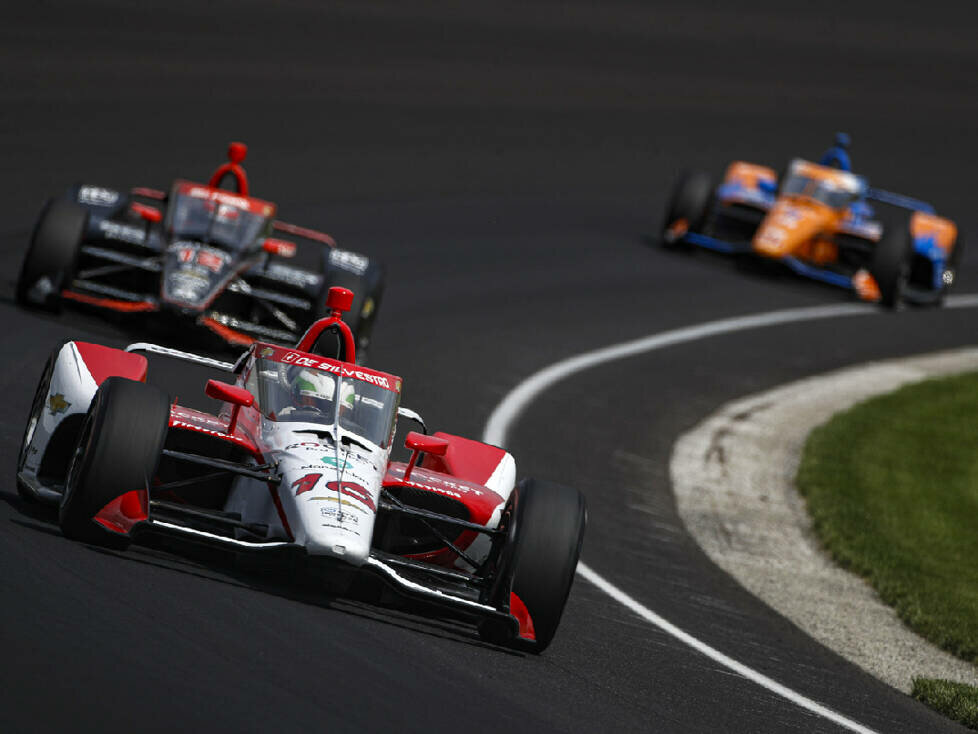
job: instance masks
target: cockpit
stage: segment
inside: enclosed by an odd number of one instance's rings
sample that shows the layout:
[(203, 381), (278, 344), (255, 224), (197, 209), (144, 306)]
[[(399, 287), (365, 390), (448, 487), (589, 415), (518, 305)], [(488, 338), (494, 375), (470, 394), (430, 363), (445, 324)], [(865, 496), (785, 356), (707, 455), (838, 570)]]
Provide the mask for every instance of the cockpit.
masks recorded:
[(802, 197), (820, 202), (834, 209), (843, 209), (864, 196), (866, 188), (864, 180), (853, 174), (823, 167), (806, 161), (797, 160), (792, 162), (787, 175), (783, 179), (780, 195)]
[(268, 212), (263, 212), (264, 205), (249, 198), (223, 192), (199, 185), (186, 183), (177, 186), (172, 193), (168, 210), (167, 232), (170, 239), (191, 240), (216, 245), (228, 250), (238, 251), (255, 246), (260, 236), (267, 234), (271, 221), (272, 207), (268, 204)]
[[(346, 363), (302, 358), (303, 364), (293, 364), (257, 357), (245, 378), (245, 386), (255, 398), (255, 406), (267, 419), (279, 422), (306, 422), (339, 428), (381, 448), (387, 448), (391, 442), (400, 393), (391, 388), (390, 382)], [(335, 374), (332, 369), (349, 374)]]

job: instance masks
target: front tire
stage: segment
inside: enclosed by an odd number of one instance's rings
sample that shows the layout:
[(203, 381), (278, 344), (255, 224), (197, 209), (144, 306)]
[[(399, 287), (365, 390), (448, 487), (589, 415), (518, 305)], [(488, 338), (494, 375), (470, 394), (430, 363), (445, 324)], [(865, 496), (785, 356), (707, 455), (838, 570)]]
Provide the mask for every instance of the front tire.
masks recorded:
[(128, 492), (148, 487), (156, 471), (169, 423), (170, 401), (166, 393), (153, 386), (119, 377), (110, 377), (98, 389), (87, 414), (68, 473), (59, 513), (59, 523), (65, 536), (78, 541), (120, 548), (128, 546), (129, 538), (107, 530), (92, 518), (111, 501)]
[(533, 623), (536, 642), (532, 650), (538, 654), (548, 647), (557, 629), (573, 582), (581, 548), (586, 521), (586, 505), (583, 496), (576, 490), (553, 483), (526, 478), (517, 489), (515, 569), (513, 576), (512, 590), (526, 606)]
[(708, 216), (714, 193), (714, 184), (709, 174), (697, 171), (685, 172), (676, 183), (667, 206), (661, 229), (661, 241), (664, 246), (671, 247), (677, 244), (675, 229), (678, 223), (685, 222), (685, 231), (702, 231)]
[[(965, 241), (964, 233), (959, 225), (958, 227), (951, 255), (945, 266), (945, 272), (942, 276), (942, 283), (941, 296), (939, 301), (939, 305), (943, 306), (946, 297), (953, 286), (957, 276), (959, 263), (964, 249)], [(950, 280), (946, 280), (946, 273), (950, 273)]]
[(891, 309), (896, 308), (900, 303), (909, 275), (911, 258), (913, 253), (913, 242), (910, 229), (909, 218), (895, 218), (886, 224), (882, 235), (875, 248), (870, 271), (876, 281), (881, 293), (880, 304)]
[(20, 304), (56, 312), (61, 309), (61, 292), (72, 277), (87, 222), (88, 211), (72, 202), (62, 199), (53, 199), (45, 206), (36, 224), (16, 285), (16, 299)]

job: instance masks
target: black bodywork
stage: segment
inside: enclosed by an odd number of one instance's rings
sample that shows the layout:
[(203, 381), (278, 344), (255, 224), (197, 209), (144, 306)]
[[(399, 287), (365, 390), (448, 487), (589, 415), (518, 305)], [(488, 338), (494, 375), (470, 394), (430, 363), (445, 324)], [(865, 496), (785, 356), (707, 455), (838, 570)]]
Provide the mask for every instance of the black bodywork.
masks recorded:
[[(274, 205), (270, 205), (267, 217), (256, 216), (240, 240), (223, 240), (206, 231), (187, 238), (175, 225), (173, 211), (180, 197), (178, 186), (196, 185), (178, 181), (168, 194), (145, 188), (124, 192), (87, 184), (72, 185), (60, 199), (51, 200), (40, 215), (18, 286), (18, 296), (23, 304), (57, 310), (66, 302), (123, 313), (152, 313), (160, 323), (171, 323), (182, 337), (190, 334), (180, 329), (192, 322), (236, 347), (257, 340), (294, 344), (313, 322), (327, 313), (325, 302), (329, 287), (342, 286), (354, 291), (355, 299), (349, 321), (361, 350), (366, 348), (384, 287), (384, 267), (365, 255), (335, 247), (328, 236), (274, 220)], [(54, 237), (78, 242), (55, 242), (53, 248), (72, 252), (51, 258), (52, 268), (42, 266), (51, 236), (51, 217), (74, 220), (56, 230)], [(263, 244), (283, 230), (296, 251), (293, 258), (267, 251)]]

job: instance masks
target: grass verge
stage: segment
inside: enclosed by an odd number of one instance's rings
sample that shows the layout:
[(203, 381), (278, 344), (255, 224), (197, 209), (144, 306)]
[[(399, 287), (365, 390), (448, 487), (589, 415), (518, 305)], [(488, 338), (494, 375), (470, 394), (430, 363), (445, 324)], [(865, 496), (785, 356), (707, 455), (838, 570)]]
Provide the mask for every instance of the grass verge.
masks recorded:
[(978, 729), (978, 689), (972, 686), (940, 679), (915, 678), (913, 682), (912, 696), (923, 703), (940, 712), (949, 718), (959, 722), (972, 729)]
[(838, 415), (809, 435), (797, 478), (798, 489), (806, 497), (816, 532), (837, 562), (866, 578), (911, 628), (962, 659), (978, 662), (978, 407), (978, 374), (926, 381), (868, 401)]
[[(965, 660), (978, 663), (978, 409), (978, 372), (915, 384), (858, 405), (838, 415), (809, 436), (797, 477), (797, 487), (806, 498), (816, 533), (837, 563), (864, 577), (909, 627), (939, 646)], [(967, 725), (978, 726), (978, 689), (943, 681), (916, 679), (913, 695)]]

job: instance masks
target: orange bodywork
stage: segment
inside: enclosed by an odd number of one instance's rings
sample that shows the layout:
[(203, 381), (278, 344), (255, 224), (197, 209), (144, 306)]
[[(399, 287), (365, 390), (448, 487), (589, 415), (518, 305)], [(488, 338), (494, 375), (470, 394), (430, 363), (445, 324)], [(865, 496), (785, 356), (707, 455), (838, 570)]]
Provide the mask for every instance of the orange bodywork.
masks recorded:
[(761, 181), (766, 181), (773, 185), (777, 185), (777, 175), (775, 171), (768, 167), (741, 161), (734, 161), (727, 168), (724, 179), (725, 183), (738, 183), (744, 187), (752, 189), (758, 188)]
[[(754, 251), (760, 255), (776, 258), (793, 256), (820, 266), (832, 264), (838, 260), (838, 249), (832, 240), (833, 236), (844, 230), (847, 209), (833, 207), (804, 193), (781, 194), (756, 232), (752, 244)], [(817, 182), (823, 182), (844, 191), (852, 185), (852, 174), (803, 160), (796, 160), (792, 165), (792, 174)]]
[(913, 214), (910, 224), (911, 232), (914, 238), (933, 238), (935, 244), (943, 250), (949, 256), (957, 240), (957, 226), (949, 220), (944, 218), (918, 211)]
[[(866, 200), (876, 200), (913, 211), (909, 223), (915, 256), (934, 262), (934, 267), (945, 267), (943, 272), (935, 271), (934, 278), (949, 284), (952, 280), (958, 236), (957, 226), (950, 220), (921, 210), (928, 205), (890, 192), (873, 192), (864, 179), (850, 172), (800, 159), (793, 159), (781, 182), (773, 169), (743, 161), (734, 161), (727, 168), (722, 185), (715, 194), (723, 206), (722, 215), (747, 226), (756, 220), (737, 211), (736, 207), (766, 211), (753, 233), (749, 248), (758, 256), (785, 261), (792, 270), (829, 283), (850, 286), (862, 301), (880, 301), (883, 293), (867, 262), (850, 276), (853, 263), (841, 249), (847, 243), (838, 236), (863, 240), (869, 243), (879, 242), (884, 233), (884, 223), (873, 216)], [(740, 242), (730, 245), (705, 232), (703, 246), (725, 252), (740, 252)], [(685, 220), (677, 220), (665, 234), (675, 239), (683, 236), (689, 226)], [(943, 258), (936, 255), (934, 248), (943, 252)]]
[(794, 256), (824, 264), (835, 262), (838, 248), (827, 239), (839, 231), (846, 213), (804, 196), (790, 195), (779, 198), (757, 230), (752, 243), (754, 251), (764, 256), (776, 258)]

